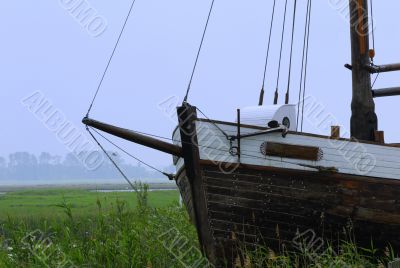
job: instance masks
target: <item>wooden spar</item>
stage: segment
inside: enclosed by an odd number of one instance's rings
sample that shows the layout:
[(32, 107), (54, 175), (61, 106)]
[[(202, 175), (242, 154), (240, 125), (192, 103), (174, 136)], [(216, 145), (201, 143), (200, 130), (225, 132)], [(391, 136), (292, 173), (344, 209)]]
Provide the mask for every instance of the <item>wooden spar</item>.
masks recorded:
[(364, 67), (371, 73), (382, 73), (387, 72), (400, 71), (400, 63), (395, 63), (397, 64), (378, 65), (368, 65)]
[(370, 65), (370, 61), (368, 51), (369, 51), (368, 0), (349, 0), (351, 33), (352, 68), (352, 79), (353, 89), (351, 125), (351, 136), (359, 140), (374, 141), (374, 133), (378, 127), (378, 120), (375, 111), (375, 105), (372, 94), (371, 81), (371, 73), (364, 67)]
[(392, 87), (394, 88), (389, 88), (377, 89), (373, 90), (372, 93), (374, 98), (379, 97), (393, 96), (397, 96), (400, 95), (400, 87)]
[(130, 130), (118, 127), (101, 122), (85, 117), (81, 122), (86, 125), (102, 131), (107, 133), (138, 144), (158, 150), (176, 156), (183, 157), (182, 148), (176, 145), (172, 144), (147, 136), (138, 133)]

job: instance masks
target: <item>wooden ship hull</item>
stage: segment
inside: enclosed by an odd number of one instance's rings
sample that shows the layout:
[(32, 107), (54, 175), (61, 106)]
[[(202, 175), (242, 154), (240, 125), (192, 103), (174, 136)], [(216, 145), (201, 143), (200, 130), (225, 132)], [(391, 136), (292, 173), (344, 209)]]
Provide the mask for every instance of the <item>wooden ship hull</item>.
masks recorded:
[[(314, 174), (310, 172), (295, 172), (282, 169), (243, 165), (230, 175), (221, 174), (219, 167), (212, 162), (203, 162), (200, 166), (201, 175), (198, 179), (203, 187), (196, 189), (197, 182), (190, 182), (183, 168), (176, 180), (190, 216), (197, 227), (203, 249), (211, 263), (219, 267), (230, 267), (246, 250), (258, 248), (271, 249), (278, 254), (288, 250), (300, 251), (300, 244), (306, 241), (312, 246), (307, 250), (318, 252), (325, 249), (329, 243), (335, 245), (343, 241), (352, 241), (361, 247), (370, 248), (372, 244), (378, 250), (393, 249), (398, 255), (400, 247), (400, 217), (398, 203), (400, 191), (399, 183), (391, 181), (383, 182), (379, 180), (327, 174)], [(375, 190), (382, 191), (378, 196)], [(197, 195), (203, 196), (200, 200)], [(371, 200), (371, 195), (376, 198)]]
[[(267, 247), (276, 252), (298, 248), (301, 238), (309, 243), (329, 241), (334, 244), (343, 240), (355, 242), (358, 246), (368, 248), (372, 245), (382, 250), (389, 248), (400, 254), (400, 148), (395, 145), (385, 145), (371, 142), (363, 143), (342, 139), (299, 133), (289, 133), (284, 137), (279, 133), (262, 134), (248, 138), (239, 139), (241, 144), (236, 155), (232, 154), (232, 146), (237, 148), (238, 142), (233, 143), (227, 139), (222, 132), (232, 135), (260, 132), (262, 128), (231, 123), (197, 119), (195, 107), (188, 106), (179, 108), (180, 126), (174, 131), (173, 138), (178, 146), (182, 146), (183, 156), (174, 158), (177, 169), (176, 181), (189, 214), (198, 231), (200, 244), (211, 263), (217, 266), (232, 266), (243, 248), (252, 249), (258, 246)], [(262, 148), (266, 143), (272, 146), (271, 152)], [(306, 160), (312, 158), (312, 147), (317, 152), (314, 160)], [(281, 147), (273, 147), (274, 143)]]
[(232, 267), (244, 249), (268, 248), (277, 253), (287, 250), (298, 250), (305, 246), (310, 250), (320, 251), (329, 244), (339, 245), (341, 241), (352, 241), (360, 247), (388, 250), (400, 255), (400, 147), (396, 144), (391, 145), (380, 142), (362, 142), (330, 136), (324, 136), (295, 132), (287, 132), (279, 127), (274, 129), (244, 124), (215, 121), (197, 118), (196, 108), (186, 103), (178, 109), (179, 125), (173, 133), (173, 145), (139, 133), (86, 118), (82, 121), (86, 125), (121, 138), (153, 148), (173, 155), (177, 171), (174, 178), (191, 219), (197, 230), (200, 245), (204, 254), (215, 267)]

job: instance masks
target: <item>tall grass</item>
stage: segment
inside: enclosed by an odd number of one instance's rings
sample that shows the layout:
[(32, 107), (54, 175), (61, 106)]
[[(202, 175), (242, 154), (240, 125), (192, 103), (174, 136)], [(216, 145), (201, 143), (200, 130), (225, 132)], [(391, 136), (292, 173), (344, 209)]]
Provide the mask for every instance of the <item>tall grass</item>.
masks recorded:
[(63, 209), (67, 217), (48, 221), (34, 219), (21, 221), (11, 218), (1, 224), (0, 233), (0, 242), (2, 246), (0, 250), (0, 267), (51, 267), (63, 267), (72, 264), (78, 267), (181, 267), (171, 252), (160, 239), (160, 235), (167, 232), (173, 227), (180, 231), (181, 235), (189, 238), (188, 240), (194, 247), (198, 247), (195, 231), (191, 225), (185, 211), (176, 204), (166, 208), (152, 208), (147, 203), (147, 186), (142, 185), (137, 193), (138, 203), (136, 209), (127, 209), (126, 202), (118, 201), (113, 205), (113, 210), (104, 210), (101, 201), (97, 200), (97, 212), (95, 216), (85, 217), (75, 217), (73, 209), (66, 201), (58, 205)]
[[(129, 208), (125, 202), (117, 200), (112, 209), (104, 209), (101, 200), (97, 200), (97, 212), (86, 217), (81, 215), (75, 217), (73, 208), (66, 200), (59, 205), (67, 217), (47, 220), (43, 219), (36, 219), (22, 220), (14, 218), (9, 218), (0, 224), (0, 267), (178, 267), (190, 267), (194, 263), (205, 263), (198, 260), (202, 257), (198, 253), (197, 235), (184, 209), (179, 207), (177, 203), (165, 208), (155, 208), (148, 205), (147, 186), (138, 184), (137, 198), (138, 204), (135, 208)], [(266, 248), (251, 249), (241, 248), (241, 253), (235, 263), (237, 267), (360, 267), (385, 267), (382, 265), (393, 257), (388, 250), (386, 259), (374, 258), (374, 250), (360, 249), (350, 243), (343, 243), (339, 252), (335, 252), (331, 246), (318, 254), (306, 250), (295, 252), (284, 252), (276, 253)], [(191, 253), (184, 256), (180, 253), (189, 251), (187, 249), (197, 249)]]

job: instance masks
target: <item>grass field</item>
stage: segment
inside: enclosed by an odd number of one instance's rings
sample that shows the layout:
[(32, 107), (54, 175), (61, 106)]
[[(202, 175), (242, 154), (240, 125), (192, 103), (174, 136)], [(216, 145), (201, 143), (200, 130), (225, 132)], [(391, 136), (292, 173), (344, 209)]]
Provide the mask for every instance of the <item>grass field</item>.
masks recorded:
[[(147, 192), (146, 186), (139, 186), (142, 190), (136, 193), (115, 192), (111, 193), (100, 193), (73, 189), (34, 190), (13, 192), (0, 196), (0, 267), (55, 267), (59, 268), (80, 267), (144, 267), (148, 268), (159, 267), (205, 267), (206, 261), (199, 252), (196, 232), (184, 208), (179, 207), (177, 191), (169, 191)], [(315, 252), (306, 249), (296, 252), (273, 252), (267, 248), (260, 248), (254, 251), (243, 249), (241, 258), (237, 260), (237, 267), (253, 268), (258, 267), (288, 267), (333, 268), (352, 267), (356, 268), (367, 267), (385, 267), (386, 263), (394, 258), (389, 252), (384, 256), (376, 257), (374, 250), (360, 249), (348, 242), (343, 242), (338, 251), (328, 247), (323, 251)]]
[[(73, 189), (42, 189), (38, 190), (27, 190), (8, 193), (0, 196), (0, 219), (7, 219), (8, 216), (15, 218), (48, 218), (61, 217), (65, 216), (64, 210), (59, 205), (65, 202), (69, 204), (73, 210), (74, 216), (92, 216), (97, 213), (97, 201), (101, 202), (104, 210), (108, 210), (113, 209), (117, 200), (125, 202), (128, 209), (132, 209), (137, 203), (136, 194), (131, 192), (118, 192), (104, 193)], [(159, 208), (166, 207), (171, 205), (179, 200), (179, 195), (175, 189), (170, 191), (157, 191), (148, 193), (149, 203), (150, 206)]]

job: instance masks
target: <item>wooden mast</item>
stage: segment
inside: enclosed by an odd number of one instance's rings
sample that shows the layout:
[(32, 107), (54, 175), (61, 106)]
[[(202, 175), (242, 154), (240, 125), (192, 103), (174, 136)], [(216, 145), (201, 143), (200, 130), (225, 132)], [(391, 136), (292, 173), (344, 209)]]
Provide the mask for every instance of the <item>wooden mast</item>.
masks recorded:
[(349, 0), (351, 33), (352, 67), (352, 79), (353, 89), (351, 125), (351, 136), (359, 140), (374, 141), (374, 133), (378, 126), (378, 121), (375, 112), (375, 104), (373, 99), (371, 83), (371, 75), (367, 68), (370, 64), (369, 51), (369, 33), (368, 0)]

